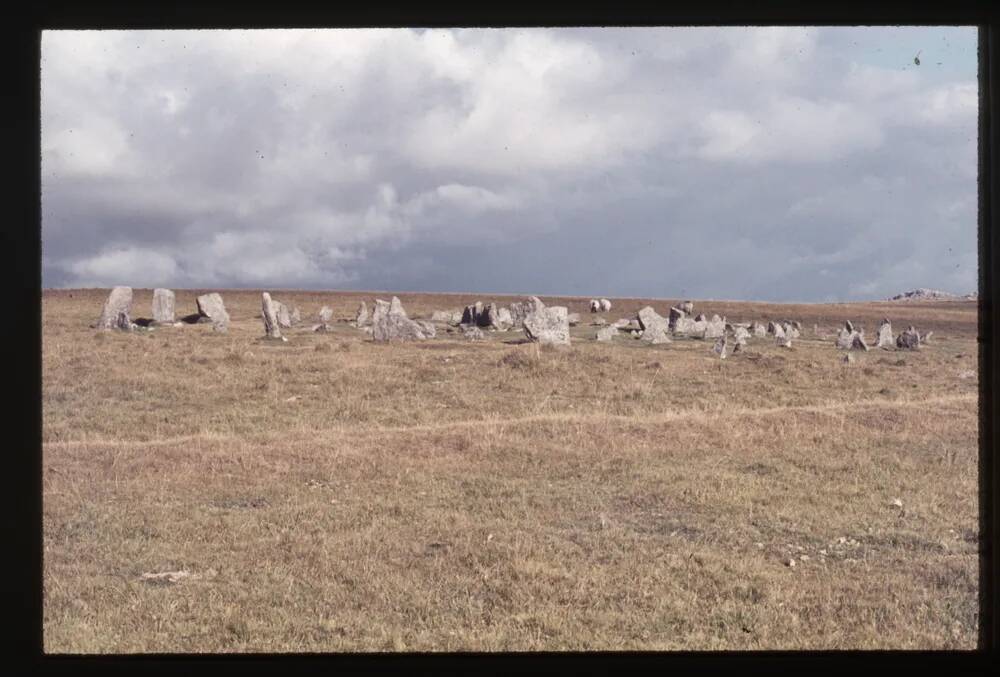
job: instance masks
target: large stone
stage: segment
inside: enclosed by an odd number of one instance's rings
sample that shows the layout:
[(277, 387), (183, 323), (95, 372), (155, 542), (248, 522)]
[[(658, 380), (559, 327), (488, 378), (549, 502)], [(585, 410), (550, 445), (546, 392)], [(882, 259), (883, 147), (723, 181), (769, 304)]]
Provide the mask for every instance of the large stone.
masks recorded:
[(786, 338), (786, 333), (784, 328), (781, 323), (773, 322), (769, 322), (768, 327), (768, 333), (772, 334), (776, 339), (782, 339)]
[(159, 324), (173, 324), (175, 321), (175, 294), (171, 290), (160, 288), (156, 288), (153, 293), (152, 310), (152, 318), (154, 323)]
[(290, 318), (292, 325), (298, 324), (301, 320), (301, 316), (299, 308), (297, 306), (293, 306), (291, 311)]
[(450, 311), (443, 311), (437, 310), (432, 313), (430, 320), (434, 322), (449, 324), (452, 322), (453, 317), (454, 313)]
[(726, 337), (724, 334), (718, 338), (713, 348), (713, 352), (721, 358), (719, 359), (725, 359), (727, 355), (728, 342)]
[(130, 317), (132, 302), (132, 288), (124, 286), (116, 286), (110, 293), (103, 307), (102, 312), (96, 326), (99, 330), (110, 330), (115, 329), (125, 331), (132, 331), (133, 325)]
[(767, 336), (767, 329), (764, 324), (760, 322), (754, 321), (751, 326), (750, 330), (755, 337), (761, 338)]
[(642, 331), (642, 340), (653, 344), (670, 343), (669, 330), (669, 319), (661, 316), (650, 306), (646, 306), (638, 311), (636, 318)]
[(726, 323), (724, 318), (720, 318), (719, 316), (714, 314), (711, 319), (705, 324), (704, 337), (706, 339), (717, 339), (724, 336)]
[(434, 338), (436, 335), (436, 328), (434, 324), (430, 321), (426, 320), (414, 320), (423, 330), (425, 338)]
[(607, 326), (596, 331), (596, 340), (598, 341), (605, 342), (612, 341), (614, 337), (618, 335), (619, 332), (617, 328), (613, 326)]
[(229, 315), (225, 308), (221, 295), (217, 293), (210, 293), (198, 297), (196, 301), (198, 310), (200, 315), (209, 319), (212, 323), (214, 330), (223, 333), (227, 332), (230, 319)]
[(477, 322), (473, 323), (479, 326), (501, 331), (505, 331), (509, 329), (513, 326), (513, 319), (508, 308), (500, 308), (495, 302), (489, 302), (483, 309), (477, 318)]
[(677, 307), (681, 310), (686, 314), (690, 316), (693, 312), (693, 303), (688, 300), (682, 303)]
[(533, 301), (530, 299), (511, 303), (509, 308), (513, 321), (513, 327), (522, 327), (524, 319), (530, 311), (531, 312), (534, 307)]
[(322, 324), (327, 325), (332, 320), (333, 314), (333, 310), (328, 306), (324, 305), (319, 312), (319, 319)]
[(838, 333), (836, 339), (836, 347), (839, 349), (850, 349), (853, 343), (854, 332), (844, 327)]
[(913, 350), (919, 349), (920, 343), (920, 335), (912, 325), (908, 329), (899, 334), (896, 339), (896, 345), (898, 349)]
[(750, 333), (748, 329), (741, 325), (733, 325), (733, 337), (736, 345), (744, 345), (750, 337)]
[(408, 318), (399, 299), (394, 296), (390, 303), (380, 299), (376, 299), (371, 321), (373, 340), (382, 342), (389, 341), (398, 341), (421, 340), (428, 338), (424, 327), (415, 321)]
[(289, 328), (292, 326), (292, 322), (290, 310), (283, 302), (277, 301), (273, 301), (274, 306), (278, 322), (280, 327)]
[(486, 337), (483, 331), (479, 327), (472, 325), (461, 325), (462, 327), (463, 337), (468, 340), (484, 340)]
[(868, 351), (869, 347), (865, 341), (862, 332), (853, 332), (852, 339), (851, 350), (859, 350)]
[(682, 319), (687, 317), (687, 314), (682, 310), (676, 307), (671, 307), (669, 311), (668, 320), (669, 327), (671, 331), (675, 331), (677, 320)]
[(882, 320), (878, 327), (876, 343), (876, 347), (888, 349), (895, 347), (895, 341), (893, 335), (890, 321), (887, 318)]
[(601, 312), (608, 312), (611, 310), (612, 306), (611, 302), (605, 298), (601, 298), (600, 301), (600, 306)]
[(794, 322), (782, 322), (782, 327), (786, 336), (791, 339), (800, 337), (800, 325)]
[(474, 304), (468, 306), (464, 309), (460, 324), (474, 326), (482, 326), (481, 317), (484, 311), (484, 304), (480, 301), (478, 301)]
[(523, 320), (523, 326), (526, 336), (531, 340), (546, 344), (569, 345), (570, 341), (568, 317), (568, 311), (567, 307), (557, 306), (545, 307), (537, 297), (532, 297), (534, 308)]
[(367, 306), (363, 300), (360, 304), (356, 314), (355, 321), (356, 326), (360, 328), (371, 324), (372, 319)]
[(278, 314), (278, 302), (273, 300), (268, 292), (262, 292), (262, 318), (264, 325), (266, 336), (271, 339), (282, 339)]

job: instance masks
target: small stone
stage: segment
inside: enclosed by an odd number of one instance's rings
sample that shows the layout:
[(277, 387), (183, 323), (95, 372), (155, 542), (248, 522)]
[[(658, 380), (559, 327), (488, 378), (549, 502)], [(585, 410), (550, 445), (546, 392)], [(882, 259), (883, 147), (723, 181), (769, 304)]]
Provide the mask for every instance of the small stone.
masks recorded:
[(787, 562), (786, 560), (786, 565), (791, 568), (794, 568), (796, 565), (796, 560), (793, 558), (788, 558)]

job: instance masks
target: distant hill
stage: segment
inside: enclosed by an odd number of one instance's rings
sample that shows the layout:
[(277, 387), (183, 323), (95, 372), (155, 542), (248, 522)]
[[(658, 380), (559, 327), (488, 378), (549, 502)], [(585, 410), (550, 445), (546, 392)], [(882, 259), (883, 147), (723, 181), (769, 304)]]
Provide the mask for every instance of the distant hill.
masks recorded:
[(976, 292), (964, 295), (958, 295), (943, 291), (924, 288), (919, 288), (896, 295), (888, 299), (890, 301), (940, 301), (953, 300), (957, 301), (964, 300), (975, 300), (979, 297)]

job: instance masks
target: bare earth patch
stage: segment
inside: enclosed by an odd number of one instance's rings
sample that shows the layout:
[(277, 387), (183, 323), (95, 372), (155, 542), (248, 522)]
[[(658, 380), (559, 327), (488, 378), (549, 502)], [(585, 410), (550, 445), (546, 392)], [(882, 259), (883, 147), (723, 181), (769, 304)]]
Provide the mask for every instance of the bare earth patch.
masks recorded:
[[(799, 319), (805, 329), (789, 350), (752, 337), (745, 352), (719, 361), (699, 339), (652, 346), (625, 336), (598, 344), (586, 322), (572, 329), (573, 345), (561, 351), (511, 343), (521, 333), (497, 333), (473, 343), (441, 330), (427, 343), (379, 345), (344, 322), (370, 294), (281, 292), (281, 299), (302, 309), (303, 325), (282, 331), (288, 344), (261, 343), (260, 292), (221, 292), (232, 320), (227, 335), (197, 324), (128, 335), (91, 331), (107, 291), (62, 290), (43, 293), (44, 642), (47, 653), (736, 649), (972, 649), (978, 624), (976, 303), (789, 305), (696, 302), (697, 311), (738, 320)], [(872, 332), (884, 315), (896, 326), (934, 331), (934, 342), (915, 352), (873, 350), (844, 365), (832, 337), (846, 318)], [(411, 317), (505, 296), (398, 294)], [(609, 322), (650, 303), (664, 313), (670, 300), (618, 299)], [(311, 332), (309, 319), (325, 304), (335, 310), (328, 333)], [(587, 318), (587, 299), (542, 298)], [(198, 289), (176, 294), (177, 315), (193, 312)], [(136, 316), (150, 307), (152, 290), (135, 290)]]

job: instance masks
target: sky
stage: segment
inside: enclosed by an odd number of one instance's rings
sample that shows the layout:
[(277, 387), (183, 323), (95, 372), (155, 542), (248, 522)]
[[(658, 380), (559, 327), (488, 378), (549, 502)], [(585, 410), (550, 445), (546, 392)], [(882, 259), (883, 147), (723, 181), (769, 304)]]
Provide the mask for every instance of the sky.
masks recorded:
[(43, 31), (41, 55), (42, 287), (334, 289), (819, 302), (880, 299), (921, 286), (963, 294), (977, 289), (977, 32), (975, 27), (667, 27), (636, 28)]

